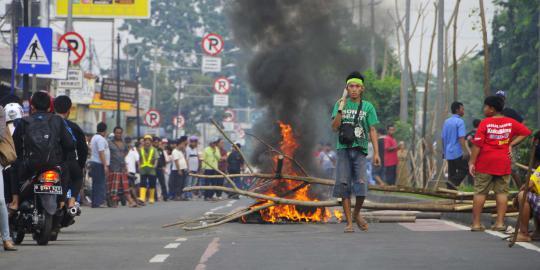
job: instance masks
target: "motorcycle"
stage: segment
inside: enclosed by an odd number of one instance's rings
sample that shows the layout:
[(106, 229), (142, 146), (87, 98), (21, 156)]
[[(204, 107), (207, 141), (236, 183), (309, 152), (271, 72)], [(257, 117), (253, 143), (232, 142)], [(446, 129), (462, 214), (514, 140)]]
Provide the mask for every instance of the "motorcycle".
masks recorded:
[(60, 175), (61, 171), (59, 167), (55, 167), (54, 169), (42, 171), (23, 184), (21, 188), (21, 202), (18, 210), (10, 220), (12, 236), (15, 244), (20, 244), (24, 240), (25, 234), (32, 234), (34, 239), (38, 245), (47, 245), (51, 238), (55, 239), (53, 235), (53, 220), (58, 211), (58, 201), (62, 194), (62, 188)]

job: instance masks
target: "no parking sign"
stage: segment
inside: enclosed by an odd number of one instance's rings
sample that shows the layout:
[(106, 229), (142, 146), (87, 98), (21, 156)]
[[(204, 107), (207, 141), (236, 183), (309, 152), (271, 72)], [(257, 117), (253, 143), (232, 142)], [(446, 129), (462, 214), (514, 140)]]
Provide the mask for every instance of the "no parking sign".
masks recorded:
[(152, 128), (155, 128), (159, 126), (161, 118), (160, 120), (160, 114), (157, 110), (151, 109), (145, 115), (144, 121), (146, 125)]

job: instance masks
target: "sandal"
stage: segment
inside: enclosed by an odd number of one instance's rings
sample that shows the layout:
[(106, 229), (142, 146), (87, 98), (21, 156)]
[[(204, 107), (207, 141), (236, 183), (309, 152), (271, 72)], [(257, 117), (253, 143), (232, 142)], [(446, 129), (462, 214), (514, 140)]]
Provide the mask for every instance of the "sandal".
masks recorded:
[(506, 227), (506, 225), (498, 226), (494, 225), (490, 227), (490, 230), (498, 232), (506, 232), (507, 225)]
[(367, 232), (369, 228), (369, 226), (365, 219), (359, 214), (356, 218), (356, 222), (360, 230)]
[(353, 233), (355, 232), (353, 226), (352, 228), (352, 224), (351, 226), (347, 226), (344, 231), (344, 233)]
[(531, 242), (531, 240), (532, 240), (530, 236), (523, 236), (522, 234), (518, 234), (516, 240), (516, 242)]
[(471, 232), (483, 232), (487, 229), (482, 225), (478, 227), (471, 227)]

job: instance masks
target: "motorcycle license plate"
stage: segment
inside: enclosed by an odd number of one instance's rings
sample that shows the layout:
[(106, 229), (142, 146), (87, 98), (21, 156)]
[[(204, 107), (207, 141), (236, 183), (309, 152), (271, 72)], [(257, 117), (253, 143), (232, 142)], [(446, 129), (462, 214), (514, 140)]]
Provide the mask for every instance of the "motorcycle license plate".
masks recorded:
[(35, 184), (34, 187), (34, 193), (43, 194), (50, 194), (61, 195), (62, 193), (62, 188), (63, 187), (54, 185), (52, 186), (48, 186), (39, 184)]

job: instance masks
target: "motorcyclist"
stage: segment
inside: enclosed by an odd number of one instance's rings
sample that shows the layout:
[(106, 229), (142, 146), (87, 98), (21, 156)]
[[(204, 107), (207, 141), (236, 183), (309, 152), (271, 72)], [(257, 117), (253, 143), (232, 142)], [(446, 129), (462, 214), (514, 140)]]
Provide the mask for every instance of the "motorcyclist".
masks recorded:
[(71, 99), (67, 96), (63, 95), (55, 98), (54, 101), (54, 109), (57, 115), (61, 116), (65, 122), (65, 126), (75, 143), (75, 150), (67, 153), (67, 159), (65, 165), (69, 172), (69, 182), (66, 184), (71, 191), (71, 197), (69, 198), (67, 207), (70, 209), (74, 207), (77, 198), (82, 187), (83, 179), (83, 170), (85, 166), (88, 154), (88, 147), (86, 143), (85, 135), (81, 128), (75, 123), (67, 119), (69, 115), (72, 104)]
[(31, 110), (30, 116), (24, 117), (15, 129), (13, 136), (16, 151), (18, 158), (17, 169), (20, 181), (24, 181), (37, 174), (49, 169), (60, 167), (63, 195), (60, 202), (65, 201), (65, 197), (67, 190), (68, 169), (67, 171), (64, 164), (67, 158), (67, 154), (75, 150), (73, 139), (71, 135), (65, 127), (63, 119), (59, 116), (51, 113), (52, 100), (48, 93), (44, 91), (38, 91), (32, 95), (30, 100)]

